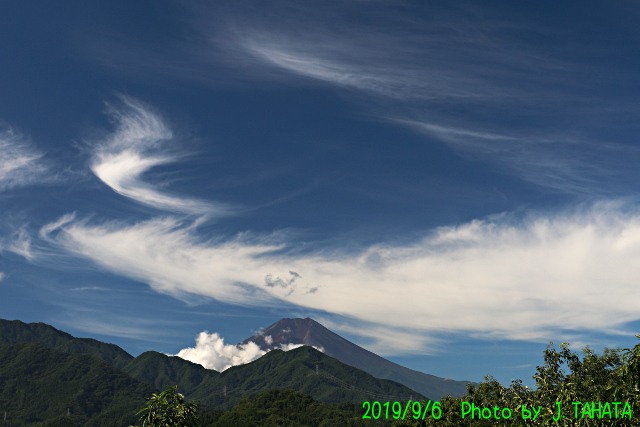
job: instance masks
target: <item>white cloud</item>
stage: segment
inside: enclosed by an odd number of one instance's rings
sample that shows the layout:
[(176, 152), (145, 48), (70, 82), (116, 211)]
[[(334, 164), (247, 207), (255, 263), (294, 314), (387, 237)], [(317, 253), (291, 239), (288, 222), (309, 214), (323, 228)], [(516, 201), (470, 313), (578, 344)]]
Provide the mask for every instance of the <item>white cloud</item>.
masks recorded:
[[(305, 346), (305, 344), (299, 344), (288, 343), (284, 344), (280, 344), (278, 348), (286, 352), (292, 350)], [(322, 347), (310, 346), (317, 350), (324, 353), (324, 348)]]
[(0, 238), (0, 255), (4, 251), (12, 252), (25, 258), (30, 261), (34, 259), (35, 255), (32, 249), (32, 242), (31, 237), (25, 226), (19, 227), (13, 227), (10, 220), (4, 228), (10, 229), (6, 233), (7, 237)]
[(46, 181), (45, 174), (47, 170), (42, 161), (43, 154), (31, 146), (24, 136), (11, 129), (11, 128), (0, 130), (0, 191), (8, 189), (30, 185), (39, 182)]
[[(312, 7), (296, 2), (285, 2), (276, 15), (267, 10), (238, 7), (207, 16), (206, 12), (199, 15), (200, 29), (220, 57), (262, 78), (273, 78), (280, 71), (280, 80), (291, 80), (292, 74), (368, 94), (398, 100), (442, 100), (458, 102), (505, 102), (529, 103), (549, 96), (556, 98), (560, 95), (556, 86), (555, 94), (548, 89), (548, 81), (565, 82), (570, 87), (567, 70), (579, 73), (579, 69), (529, 41), (531, 34), (547, 37), (561, 37), (557, 29), (535, 24), (525, 16), (502, 20), (489, 8), (479, 9), (472, 6), (446, 7), (432, 6), (426, 15), (412, 14), (391, 3), (374, 8), (353, 2)], [(349, 18), (356, 15), (363, 18), (355, 22)]]
[(2, 281), (4, 279), (5, 275), (3, 272), (0, 272), (0, 281)]
[(111, 289), (103, 287), (97, 286), (84, 286), (82, 287), (72, 288), (68, 290), (71, 291), (111, 291)]
[[(504, 215), (435, 230), (431, 235), (415, 244), (402, 247), (374, 246), (359, 254), (282, 255), (281, 245), (237, 240), (223, 242), (203, 241), (193, 228), (168, 218), (128, 225), (113, 222), (96, 226), (68, 218), (43, 229), (44, 236), (71, 252), (90, 259), (108, 270), (149, 283), (156, 290), (176, 295), (186, 292), (215, 298), (221, 301), (244, 305), (270, 305), (279, 300), (385, 327), (385, 331), (378, 331), (378, 344), (386, 342), (391, 346), (400, 346), (391, 331), (419, 334), (462, 332), (499, 338), (544, 340), (558, 331), (613, 331), (639, 318), (637, 308), (640, 302), (637, 286), (640, 269), (636, 261), (640, 255), (640, 211), (620, 204), (602, 203), (592, 207), (549, 216), (535, 215), (520, 219)], [(295, 290), (265, 286), (264, 276), (289, 277), (292, 270), (299, 275)], [(408, 352), (419, 352), (430, 341), (423, 339), (421, 344), (403, 348)], [(303, 290), (317, 284), (319, 292), (309, 293)]]
[(196, 346), (190, 348), (182, 349), (176, 356), (192, 362), (200, 364), (207, 369), (211, 369), (221, 372), (233, 366), (245, 364), (257, 359), (266, 353), (266, 351), (261, 350), (256, 343), (250, 342), (245, 345), (236, 345), (224, 344), (224, 339), (216, 333), (210, 334), (206, 331), (200, 333), (196, 339)]
[(98, 226), (92, 226), (82, 221), (74, 221), (73, 216), (65, 216), (58, 221), (42, 228), (41, 234), (44, 238), (62, 245), (69, 251), (88, 257), (98, 264), (124, 275), (148, 282), (155, 290), (176, 295), (184, 292), (201, 293), (226, 302), (238, 304), (260, 304), (271, 298), (254, 283), (264, 283), (264, 276), (258, 279), (257, 274), (270, 264), (269, 259), (259, 257), (279, 249), (282, 245), (256, 244), (246, 244), (240, 240), (214, 244), (198, 242), (194, 227), (185, 225), (173, 218), (160, 218), (129, 226), (114, 221)]
[(31, 238), (28, 232), (23, 228), (19, 228), (13, 235), (6, 243), (5, 248), (10, 251), (22, 256), (28, 260), (32, 260), (34, 256), (31, 246)]
[(227, 211), (227, 207), (223, 205), (172, 195), (158, 191), (153, 185), (143, 182), (141, 176), (154, 167), (175, 162), (179, 156), (175, 155), (175, 147), (169, 146), (173, 141), (174, 135), (159, 116), (148, 107), (138, 101), (128, 97), (122, 97), (123, 109), (110, 108), (110, 113), (117, 123), (116, 131), (108, 138), (96, 146), (90, 168), (97, 177), (119, 194), (133, 199), (140, 203), (160, 209), (176, 212), (199, 215), (210, 215), (221, 214)]
[(299, 344), (287, 343), (285, 344), (280, 344), (280, 349), (284, 351), (287, 351), (291, 350), (304, 346), (304, 344)]

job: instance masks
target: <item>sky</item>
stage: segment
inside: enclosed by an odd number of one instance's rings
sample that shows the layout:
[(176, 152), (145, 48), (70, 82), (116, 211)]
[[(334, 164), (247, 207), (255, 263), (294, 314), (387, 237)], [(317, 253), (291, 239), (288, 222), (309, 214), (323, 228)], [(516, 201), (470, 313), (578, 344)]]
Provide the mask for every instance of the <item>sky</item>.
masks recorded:
[(369, 0), (191, 2), (166, 0), (117, 3), (67, 0), (60, 2), (2, 2), (0, 14), (0, 318), (50, 324), (74, 335), (116, 343), (134, 356), (148, 350), (195, 355), (215, 369), (259, 357), (259, 351), (234, 345), (282, 318), (310, 317), (351, 341), (404, 366), (441, 377), (478, 381), (490, 374), (505, 385), (518, 378), (530, 385), (547, 343), (569, 342), (573, 350), (632, 347), (640, 327), (640, 168), (640, 80), (640, 9), (637, 2), (434, 2)]

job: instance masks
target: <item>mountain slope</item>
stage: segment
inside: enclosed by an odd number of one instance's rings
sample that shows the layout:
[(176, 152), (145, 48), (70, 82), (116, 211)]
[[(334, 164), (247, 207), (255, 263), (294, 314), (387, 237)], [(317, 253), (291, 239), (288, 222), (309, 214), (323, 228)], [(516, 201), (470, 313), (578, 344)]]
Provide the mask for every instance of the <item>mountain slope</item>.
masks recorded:
[(46, 347), (52, 348), (69, 353), (76, 354), (87, 354), (106, 361), (117, 367), (122, 368), (131, 361), (133, 357), (117, 345), (105, 343), (94, 339), (86, 338), (76, 338), (69, 334), (44, 323), (25, 323), (19, 320), (12, 321), (0, 319), (0, 345), (5, 344), (38, 343)]
[(363, 370), (378, 378), (387, 379), (398, 382), (432, 399), (436, 400), (448, 394), (455, 396), (462, 396), (466, 391), (466, 381), (459, 381), (449, 380), (409, 369), (381, 357), (341, 337), (317, 322), (309, 318), (303, 319), (282, 319), (252, 337), (240, 342), (245, 344), (253, 340), (262, 350), (269, 350), (277, 348), (284, 344), (304, 344), (324, 349), (325, 354), (335, 358), (346, 364)]
[[(371, 396), (361, 391), (385, 395), (408, 397), (413, 396), (418, 397), (418, 393), (403, 386), (389, 381), (381, 381), (310, 348), (297, 349), (286, 353), (280, 350), (274, 351), (249, 364), (231, 368), (222, 373), (206, 369), (201, 366), (177, 357), (172, 357), (153, 351), (146, 352), (134, 358), (119, 347), (92, 339), (75, 337), (44, 323), (25, 323), (18, 320), (12, 321), (0, 319), (0, 345), (12, 345), (24, 343), (36, 343), (71, 354), (86, 354), (106, 361), (121, 369), (124, 373), (157, 389), (178, 384), (179, 389), (189, 399), (198, 399), (210, 407), (229, 408), (236, 404), (243, 398), (271, 389), (292, 389), (310, 394), (316, 399), (327, 402), (362, 402)], [(314, 375), (316, 363), (320, 367), (319, 375)], [(227, 396), (223, 396), (226, 384)], [(362, 389), (354, 391), (353, 386)]]
[(46, 347), (36, 343), (24, 343), (15, 345), (0, 345), (0, 408), (7, 413), (6, 426), (18, 426), (39, 425), (43, 422), (53, 425), (78, 426), (117, 426), (130, 425), (136, 421), (135, 413), (144, 406), (148, 397), (157, 390), (150, 386), (134, 379), (122, 372), (111, 364), (87, 355), (71, 354)]
[(206, 369), (201, 365), (174, 356), (170, 356), (154, 351), (148, 351), (143, 353), (131, 361), (122, 370), (134, 378), (147, 383), (161, 390), (166, 386), (173, 386), (178, 385), (178, 389), (182, 393), (188, 395), (200, 385), (204, 379), (211, 375), (217, 374), (218, 372)]
[(238, 404), (241, 399), (272, 389), (290, 389), (311, 395), (314, 399), (325, 402), (353, 402), (362, 404), (364, 400), (400, 400), (425, 398), (416, 392), (402, 385), (392, 381), (377, 379), (363, 371), (347, 365), (308, 346), (304, 346), (290, 351), (274, 350), (250, 363), (230, 368), (222, 373), (206, 369), (199, 365), (174, 357), (155, 352), (145, 352), (123, 369), (133, 377), (153, 385), (157, 388), (177, 384), (189, 400), (199, 400), (204, 405), (219, 409), (229, 409)]

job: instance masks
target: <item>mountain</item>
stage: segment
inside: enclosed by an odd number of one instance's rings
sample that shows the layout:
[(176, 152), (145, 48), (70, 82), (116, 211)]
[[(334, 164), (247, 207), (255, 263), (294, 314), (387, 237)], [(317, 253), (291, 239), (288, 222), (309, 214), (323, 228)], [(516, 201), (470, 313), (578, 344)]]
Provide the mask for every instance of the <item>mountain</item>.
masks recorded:
[(145, 406), (147, 398), (156, 391), (153, 387), (132, 378), (109, 363), (88, 355), (72, 354), (46, 347), (36, 343), (24, 343), (13, 345), (0, 345), (0, 409), (6, 412), (6, 421), (1, 425), (12, 426), (60, 425), (69, 426), (109, 426), (118, 427), (133, 424), (138, 420), (135, 414), (141, 407)]
[(331, 331), (319, 323), (309, 318), (301, 319), (282, 319), (239, 344), (254, 342), (262, 349), (266, 351), (279, 348), (283, 345), (292, 344), (302, 344), (323, 349), (324, 353), (346, 364), (362, 370), (378, 378), (392, 380), (404, 385), (424, 395), (433, 400), (437, 400), (446, 395), (458, 397), (466, 393), (466, 387), (467, 381), (456, 381), (442, 378), (406, 368), (381, 357), (345, 339)]
[(27, 343), (35, 343), (67, 353), (87, 355), (110, 363), (129, 376), (160, 390), (165, 386), (177, 385), (188, 400), (196, 399), (213, 408), (226, 409), (233, 407), (243, 398), (272, 389), (291, 389), (306, 393), (323, 402), (361, 402), (375, 396), (389, 397), (396, 400), (425, 397), (415, 391), (392, 381), (378, 379), (351, 366), (342, 363), (310, 347), (304, 347), (286, 352), (275, 350), (249, 364), (233, 367), (221, 373), (206, 369), (200, 365), (178, 358), (152, 351), (146, 352), (134, 358), (118, 346), (86, 338), (78, 338), (44, 323), (25, 323), (18, 320), (10, 321), (0, 319), (0, 346)]
[(154, 351), (148, 351), (141, 354), (124, 367), (123, 371), (134, 378), (147, 383), (160, 390), (167, 386), (173, 386), (178, 385), (178, 390), (182, 393), (188, 395), (194, 391), (203, 381), (211, 375), (217, 374), (218, 372), (206, 369), (201, 365), (174, 356), (170, 356)]
[(255, 361), (243, 365), (232, 367), (220, 373), (176, 357), (154, 352), (147, 352), (140, 355), (123, 369), (128, 374), (159, 389), (167, 385), (177, 385), (189, 400), (199, 400), (203, 405), (218, 409), (229, 409), (234, 407), (243, 399), (265, 391), (276, 389), (284, 390), (289, 389), (307, 394), (320, 401), (333, 403), (346, 402), (359, 403), (376, 400), (403, 401), (410, 399), (425, 399), (422, 395), (396, 382), (376, 378), (365, 372), (345, 364), (310, 347), (304, 346), (286, 352), (274, 349)]
[(76, 338), (69, 334), (44, 323), (25, 323), (19, 320), (12, 321), (0, 319), (0, 345), (28, 343), (37, 343), (47, 347), (74, 354), (85, 354), (93, 356), (106, 361), (119, 368), (125, 367), (134, 357), (116, 345), (105, 343), (94, 339), (86, 338)]

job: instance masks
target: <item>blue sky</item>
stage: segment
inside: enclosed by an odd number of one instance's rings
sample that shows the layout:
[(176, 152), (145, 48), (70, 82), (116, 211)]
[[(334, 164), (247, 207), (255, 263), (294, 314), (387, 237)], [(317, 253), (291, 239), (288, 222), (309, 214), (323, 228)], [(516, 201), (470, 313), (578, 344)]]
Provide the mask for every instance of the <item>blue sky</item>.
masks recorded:
[(134, 355), (149, 349), (175, 354), (194, 344), (199, 332), (217, 333), (210, 343), (235, 344), (283, 317), (311, 317), (356, 343), (408, 367), (444, 377), (478, 381), (489, 373), (504, 384), (517, 377), (529, 384), (547, 343), (569, 341), (574, 349), (633, 346), (638, 332), (640, 231), (639, 58), (638, 3), (477, 2), (470, 6), (448, 2), (350, 1), (215, 2), (145, 1), (116, 5), (111, 2), (4, 3), (0, 13), (0, 318), (45, 322), (73, 334), (116, 343)]

